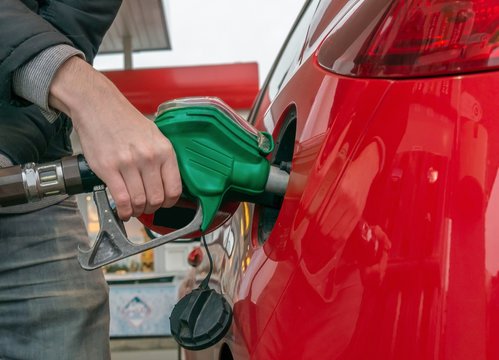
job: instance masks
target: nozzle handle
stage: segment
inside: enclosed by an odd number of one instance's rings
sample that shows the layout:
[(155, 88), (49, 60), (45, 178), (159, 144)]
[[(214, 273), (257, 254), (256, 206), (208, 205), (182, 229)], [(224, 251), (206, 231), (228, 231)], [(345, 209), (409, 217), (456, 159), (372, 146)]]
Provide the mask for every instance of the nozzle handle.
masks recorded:
[[(64, 169), (64, 178), (68, 189), (68, 194), (88, 193), (92, 192), (95, 187), (101, 185), (105, 185), (102, 181), (91, 169), (83, 155), (80, 154), (76, 156), (76, 160), (78, 168), (78, 174), (75, 173), (72, 177), (69, 173), (66, 177), (66, 172)], [(79, 188), (69, 189), (69, 184), (72, 179), (78, 180), (79, 179), (81, 183), (81, 191)], [(68, 157), (73, 159), (74, 157)]]

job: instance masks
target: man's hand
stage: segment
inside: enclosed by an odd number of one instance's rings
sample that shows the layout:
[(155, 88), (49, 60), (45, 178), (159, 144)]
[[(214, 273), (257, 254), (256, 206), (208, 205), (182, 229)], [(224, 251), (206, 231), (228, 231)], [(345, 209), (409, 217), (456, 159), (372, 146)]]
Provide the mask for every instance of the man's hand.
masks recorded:
[(138, 216), (144, 213), (151, 213), (160, 207), (172, 207), (181, 195), (182, 187), (176, 157), (171, 143), (158, 129), (153, 122), (144, 117), (119, 91), (107, 78), (78, 57), (72, 57), (59, 68), (50, 86), (49, 105), (54, 108), (64, 112), (72, 118), (75, 129), (79, 135), (84, 155), (91, 168), (108, 187), (117, 207), (120, 219), (127, 220), (132, 216)]

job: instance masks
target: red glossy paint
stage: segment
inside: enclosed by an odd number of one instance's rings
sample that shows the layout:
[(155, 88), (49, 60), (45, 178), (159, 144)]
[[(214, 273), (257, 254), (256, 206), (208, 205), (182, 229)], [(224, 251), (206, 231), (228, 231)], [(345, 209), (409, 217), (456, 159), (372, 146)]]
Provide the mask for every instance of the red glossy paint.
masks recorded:
[[(341, 95), (311, 119), (307, 110), (301, 118), (307, 125), (299, 126), (289, 198), (284, 203), (278, 223), (289, 228), (289, 233), (273, 232), (261, 251), (267, 253), (269, 259), (252, 281), (252, 289), (262, 289), (262, 293), (245, 295), (235, 306), (237, 318), (254, 306), (266, 327), (251, 337), (257, 339), (247, 345), (254, 359), (280, 358), (379, 359), (494, 359), (499, 356), (499, 347), (494, 340), (498, 327), (497, 277), (499, 268), (499, 228), (496, 224), (499, 207), (496, 178), (499, 156), (499, 126), (496, 120), (499, 73), (488, 73), (473, 76), (391, 82), (380, 80), (371, 82), (378, 104), (375, 108), (366, 100), (369, 115), (355, 112)], [(353, 102), (361, 102), (367, 88), (365, 82), (344, 78), (336, 82), (336, 93), (342, 87), (342, 94)], [(286, 98), (274, 102), (271, 112), (278, 114), (286, 109), (285, 103), (292, 99), (300, 110), (303, 87), (291, 81), (286, 88)], [(325, 130), (306, 135), (306, 128), (321, 129), (326, 121), (329, 125)], [(336, 101), (344, 107), (345, 112), (335, 113)], [(245, 332), (254, 333), (258, 328), (250, 327)]]
[(103, 72), (120, 90), (136, 108), (145, 114), (154, 114), (159, 104), (175, 98), (195, 96), (214, 96), (220, 98), (234, 109), (250, 109), (258, 90), (258, 65), (254, 63), (238, 63), (233, 64), (180, 67), (110, 71)]
[[(499, 343), (496, 338), (499, 331), (499, 160), (499, 71), (399, 80), (350, 78), (327, 72), (318, 65), (315, 51), (328, 32), (341, 6), (336, 2), (323, 2), (308, 20), (308, 34), (295, 50), (296, 56), (288, 65), (287, 78), (276, 93), (271, 90), (272, 83), (263, 89), (252, 118), (258, 128), (271, 132), (276, 139), (289, 113), (296, 112), (296, 134), (290, 183), (276, 223), (267, 241), (262, 245), (244, 235), (236, 241), (237, 256), (227, 257), (217, 276), (232, 286), (222, 290), (233, 305), (234, 319), (231, 331), (209, 356), (224, 359), (229, 350), (234, 359), (321, 359), (488, 360), (499, 359)], [(187, 359), (208, 359), (208, 352), (188, 353)], [(256, 231), (260, 215), (254, 212), (252, 232)], [(230, 229), (238, 229), (233, 221)]]

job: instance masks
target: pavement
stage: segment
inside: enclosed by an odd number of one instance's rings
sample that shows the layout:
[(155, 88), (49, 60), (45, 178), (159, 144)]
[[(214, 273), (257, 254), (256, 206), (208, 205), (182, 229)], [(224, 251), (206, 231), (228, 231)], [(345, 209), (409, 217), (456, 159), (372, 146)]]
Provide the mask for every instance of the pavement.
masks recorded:
[(145, 360), (178, 360), (179, 356), (176, 350), (149, 350), (147, 351), (140, 351), (114, 352), (110, 355), (112, 360), (138, 360), (136, 359)]
[(181, 360), (179, 348), (175, 341), (171, 338), (132, 338), (128, 339), (111, 339), (111, 360), (117, 360)]

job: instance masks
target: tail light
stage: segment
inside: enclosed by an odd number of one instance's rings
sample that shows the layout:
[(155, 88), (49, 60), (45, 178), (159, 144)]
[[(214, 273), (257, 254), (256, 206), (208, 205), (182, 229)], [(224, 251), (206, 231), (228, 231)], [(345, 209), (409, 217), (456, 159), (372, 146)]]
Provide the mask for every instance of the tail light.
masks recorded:
[(188, 255), (187, 260), (190, 266), (196, 267), (200, 265), (203, 259), (203, 252), (201, 248), (199, 247), (195, 247)]
[(486, 71), (499, 68), (499, 0), (452, 1), (446, 0), (403, 0), (385, 1), (365, 1), (346, 16), (340, 29), (332, 32), (322, 45), (317, 57), (319, 64), (329, 70), (346, 76), (400, 78), (430, 76)]

